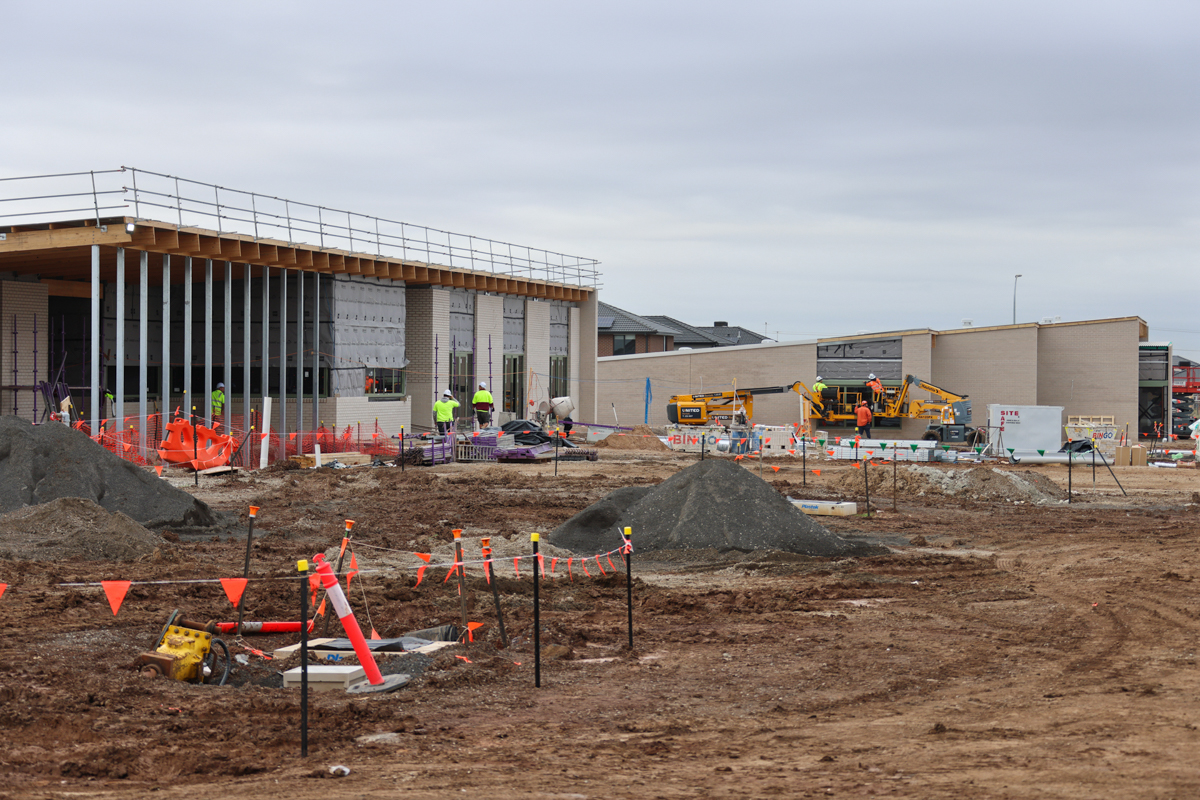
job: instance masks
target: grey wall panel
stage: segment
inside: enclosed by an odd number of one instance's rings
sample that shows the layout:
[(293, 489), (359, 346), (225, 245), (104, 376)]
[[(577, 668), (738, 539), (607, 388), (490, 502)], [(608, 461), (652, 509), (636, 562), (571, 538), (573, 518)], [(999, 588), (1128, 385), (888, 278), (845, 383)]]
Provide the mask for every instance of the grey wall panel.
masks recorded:
[(332, 335), (334, 343), (328, 352), (334, 353), (333, 390), (334, 396), (359, 396), (363, 394), (366, 367), (401, 369), (408, 364), (405, 351), (406, 298), (404, 283), (365, 277), (335, 276), (328, 290), (323, 286), (323, 295), (331, 305)]

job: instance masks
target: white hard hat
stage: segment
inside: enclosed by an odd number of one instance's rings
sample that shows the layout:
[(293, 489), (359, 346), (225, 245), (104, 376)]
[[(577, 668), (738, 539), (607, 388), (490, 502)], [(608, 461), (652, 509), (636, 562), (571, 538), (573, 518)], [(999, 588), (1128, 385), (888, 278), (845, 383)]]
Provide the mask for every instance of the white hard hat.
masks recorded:
[(216, 387), (217, 389), (221, 389), (225, 388), (225, 384), (223, 382), (219, 382)]
[(869, 379), (874, 380), (876, 377), (877, 376), (873, 373), (870, 373), (869, 375)]
[(816, 377), (816, 381), (818, 382), (822, 380), (822, 376), (818, 375)]
[(449, 389), (447, 389), (442, 392), (443, 396), (452, 397), (453, 397), (453, 392)]
[(484, 389), (488, 388), (486, 382), (481, 382), (478, 384), (480, 389)]

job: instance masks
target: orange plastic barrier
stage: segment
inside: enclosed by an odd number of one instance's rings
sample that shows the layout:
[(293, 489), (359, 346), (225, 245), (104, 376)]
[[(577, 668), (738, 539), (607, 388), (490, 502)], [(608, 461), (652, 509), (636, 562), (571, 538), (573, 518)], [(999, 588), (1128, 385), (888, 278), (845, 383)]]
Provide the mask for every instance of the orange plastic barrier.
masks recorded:
[(218, 435), (211, 429), (204, 426), (196, 426), (194, 430), (191, 423), (181, 418), (177, 418), (166, 425), (167, 437), (161, 444), (157, 452), (163, 461), (173, 464), (190, 466), (197, 471), (225, 465), (229, 462), (235, 445), (234, 437), (227, 435)]

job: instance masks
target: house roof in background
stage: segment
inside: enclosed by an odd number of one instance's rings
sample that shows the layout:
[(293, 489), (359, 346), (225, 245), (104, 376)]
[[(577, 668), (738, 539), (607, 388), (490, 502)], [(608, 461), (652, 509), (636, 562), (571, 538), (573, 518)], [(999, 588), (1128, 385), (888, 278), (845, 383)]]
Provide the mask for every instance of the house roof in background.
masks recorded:
[(599, 330), (604, 333), (661, 335), (674, 336), (680, 333), (676, 328), (645, 318), (603, 302), (598, 302), (597, 323)]
[(676, 334), (674, 341), (676, 345), (689, 345), (716, 346), (726, 343), (721, 339), (707, 333), (696, 327), (667, 316), (657, 315), (652, 315), (645, 318), (657, 323), (674, 328), (680, 332)]

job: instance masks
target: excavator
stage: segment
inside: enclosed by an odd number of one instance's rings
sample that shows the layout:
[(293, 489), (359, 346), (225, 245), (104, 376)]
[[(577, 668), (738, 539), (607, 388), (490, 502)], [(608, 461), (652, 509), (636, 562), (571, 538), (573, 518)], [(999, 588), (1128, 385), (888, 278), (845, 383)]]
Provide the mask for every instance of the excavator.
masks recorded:
[[(933, 420), (922, 438), (941, 441), (962, 442), (979, 434), (968, 426), (972, 419), (970, 399), (949, 391), (908, 374), (900, 387), (887, 387), (881, 397), (873, 398), (868, 387), (827, 387), (816, 395), (800, 381), (781, 386), (751, 388), (670, 397), (667, 407), (668, 420), (673, 424), (698, 425), (722, 424), (726, 426), (751, 424), (753, 417), (753, 400), (755, 395), (775, 394), (793, 391), (811, 403), (811, 419), (818, 422), (854, 422), (854, 409), (862, 399), (872, 404), (877, 419), (901, 418)], [(939, 399), (925, 400), (910, 397), (910, 391), (915, 388), (929, 392)]]

